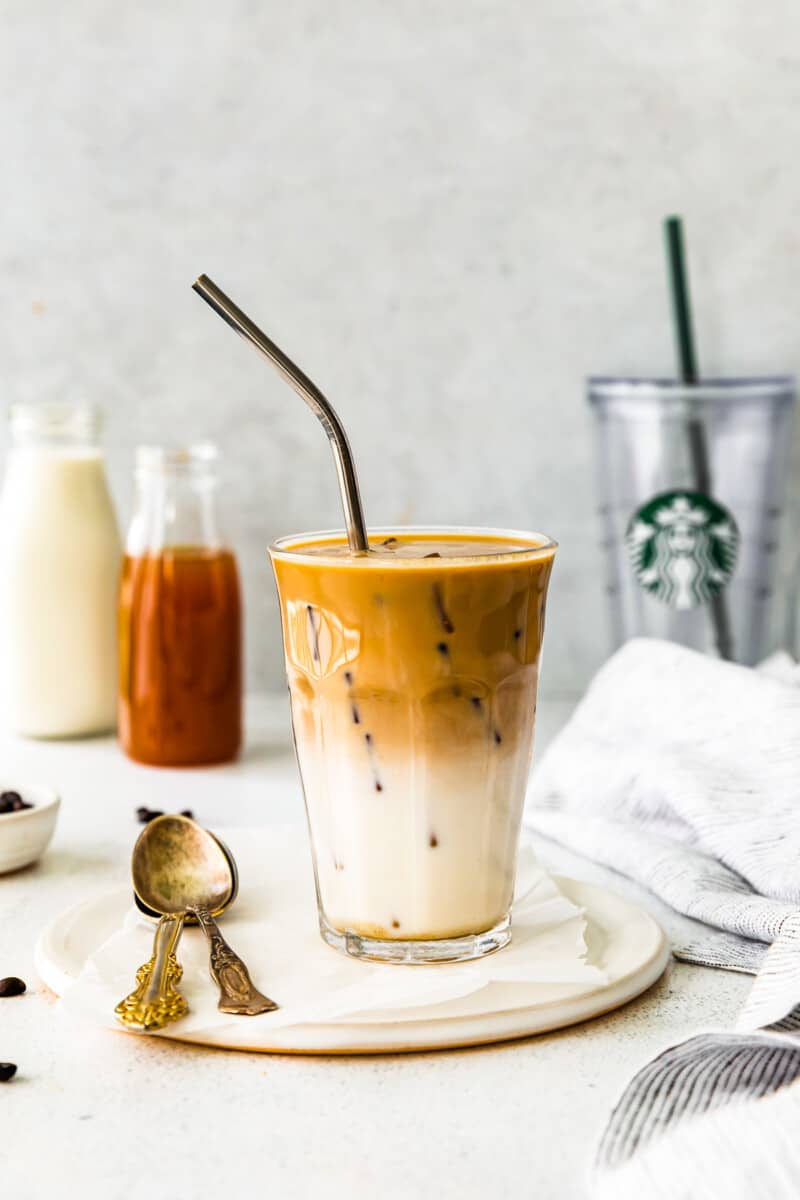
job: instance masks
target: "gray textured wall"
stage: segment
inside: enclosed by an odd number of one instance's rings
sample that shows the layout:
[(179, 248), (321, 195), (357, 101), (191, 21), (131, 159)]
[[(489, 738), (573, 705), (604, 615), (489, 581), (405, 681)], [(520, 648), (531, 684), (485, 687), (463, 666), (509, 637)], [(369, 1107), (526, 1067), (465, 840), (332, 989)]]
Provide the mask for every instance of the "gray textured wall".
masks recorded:
[(0, 376), (3, 401), (86, 392), (108, 408), (114, 491), (127, 518), (131, 449), (139, 440), (212, 436), (228, 455), (228, 511), (247, 580), (251, 686), (279, 684), (278, 618), (264, 549), (273, 534), (338, 523), (334, 477), (325, 438), (298, 400), (188, 290), (200, 270), (213, 275), (329, 391), (351, 432), (370, 521), (483, 522), (542, 528), (562, 541), (550, 608), (545, 682), (550, 691), (576, 691), (606, 651), (582, 377), (589, 371), (669, 371), (672, 352), (658, 222), (666, 210), (681, 209), (689, 221), (701, 358), (706, 371), (800, 370), (800, 165), (800, 11), (793, 3), (536, 0), (520, 3), (443, 0), (145, 0), (127, 5), (98, 0), (7, 0), (1, 6)]

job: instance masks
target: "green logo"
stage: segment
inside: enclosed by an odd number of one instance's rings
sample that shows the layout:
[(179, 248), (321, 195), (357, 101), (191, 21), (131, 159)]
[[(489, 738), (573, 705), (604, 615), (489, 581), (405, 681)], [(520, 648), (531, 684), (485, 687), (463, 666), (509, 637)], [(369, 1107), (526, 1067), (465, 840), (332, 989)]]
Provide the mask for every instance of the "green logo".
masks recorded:
[(739, 531), (732, 514), (723, 506), (709, 497), (696, 491), (677, 490), (660, 494), (652, 498), (632, 515), (625, 536), (625, 541), (636, 578), (643, 588), (675, 609), (686, 610), (703, 604), (723, 589), (734, 571), (739, 543)]

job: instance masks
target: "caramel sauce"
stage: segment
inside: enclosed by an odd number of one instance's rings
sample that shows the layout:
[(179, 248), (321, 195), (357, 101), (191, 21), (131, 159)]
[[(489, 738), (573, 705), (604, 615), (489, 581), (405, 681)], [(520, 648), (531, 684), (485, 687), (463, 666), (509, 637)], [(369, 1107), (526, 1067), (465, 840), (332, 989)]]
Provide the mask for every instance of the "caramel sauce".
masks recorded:
[(236, 756), (241, 740), (242, 676), (242, 622), (240, 589), (236, 560), (231, 552), (188, 548), (170, 549), (158, 554), (125, 557), (120, 592), (119, 615), (120, 672), (119, 683), (119, 736), (123, 749), (131, 758), (152, 765), (188, 766), (227, 761)]

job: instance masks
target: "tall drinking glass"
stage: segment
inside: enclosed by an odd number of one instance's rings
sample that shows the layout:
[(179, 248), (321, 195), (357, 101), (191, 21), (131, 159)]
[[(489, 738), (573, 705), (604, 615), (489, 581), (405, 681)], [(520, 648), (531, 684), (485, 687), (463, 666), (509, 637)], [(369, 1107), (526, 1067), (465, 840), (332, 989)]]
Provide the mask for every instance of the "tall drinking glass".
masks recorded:
[(614, 646), (638, 635), (666, 638), (752, 666), (767, 650), (769, 606), (773, 585), (794, 394), (794, 379), (779, 377), (707, 380), (695, 385), (656, 379), (590, 378), (587, 395), (594, 414), (603, 544), (606, 552), (606, 579)]
[(353, 554), (342, 533), (310, 534), (279, 539), (270, 549), (279, 594), (296, 750), (305, 795), (323, 940), (355, 957), (414, 963), (476, 958), (508, 943), (521, 815), (532, 750), (537, 687), (547, 588), (557, 545), (544, 535), (461, 529), (372, 531), (369, 554)]

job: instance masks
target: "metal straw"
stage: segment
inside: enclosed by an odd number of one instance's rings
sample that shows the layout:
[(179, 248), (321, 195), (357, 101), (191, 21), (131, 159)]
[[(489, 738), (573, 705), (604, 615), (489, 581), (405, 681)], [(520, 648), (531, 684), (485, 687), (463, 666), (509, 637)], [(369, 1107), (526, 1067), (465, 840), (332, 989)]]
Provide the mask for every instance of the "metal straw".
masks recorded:
[[(664, 223), (669, 283), (672, 302), (677, 358), (681, 382), (688, 385), (697, 385), (699, 378), (692, 324), (688, 276), (685, 260), (682, 223), (680, 216), (668, 216)], [(712, 479), (705, 430), (702, 421), (694, 414), (687, 421), (687, 433), (694, 490), (708, 496), (712, 494)], [(726, 599), (720, 592), (710, 597), (710, 610), (715, 640), (720, 657), (729, 660), (733, 658), (733, 645)]]
[(336, 465), (349, 545), (354, 552), (365, 553), (369, 548), (367, 534), (353, 457), (345, 431), (338, 416), (330, 403), (316, 386), (212, 280), (201, 274), (192, 286), (219, 316), (268, 360), (311, 409), (322, 423), (331, 445)]

